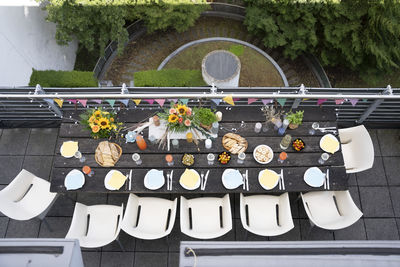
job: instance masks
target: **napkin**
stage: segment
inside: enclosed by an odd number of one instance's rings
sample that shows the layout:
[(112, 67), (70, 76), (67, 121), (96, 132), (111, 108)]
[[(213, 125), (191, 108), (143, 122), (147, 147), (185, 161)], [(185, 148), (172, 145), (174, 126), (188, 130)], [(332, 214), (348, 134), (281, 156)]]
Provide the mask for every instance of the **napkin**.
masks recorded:
[(337, 139), (330, 136), (328, 136), (324, 138), (321, 145), (321, 148), (325, 151), (333, 154), (334, 153), (338, 150), (339, 144), (338, 140)]
[(259, 180), (260, 184), (269, 189), (271, 189), (276, 186), (279, 176), (276, 172), (267, 169), (262, 172), (260, 177)]
[(78, 142), (70, 141), (66, 141), (68, 142), (63, 142), (63, 144), (61, 148), (61, 155), (64, 157), (70, 157), (74, 156), (74, 155), (78, 150)]
[(200, 177), (199, 177), (197, 173), (192, 170), (188, 169), (186, 169), (184, 173), (182, 175), (180, 179), (180, 183), (186, 187), (189, 188), (194, 188), (198, 182)]
[(117, 190), (118, 190), (122, 187), (126, 180), (126, 176), (125, 176), (118, 171), (114, 171), (111, 177), (108, 181), (108, 185), (113, 188)]

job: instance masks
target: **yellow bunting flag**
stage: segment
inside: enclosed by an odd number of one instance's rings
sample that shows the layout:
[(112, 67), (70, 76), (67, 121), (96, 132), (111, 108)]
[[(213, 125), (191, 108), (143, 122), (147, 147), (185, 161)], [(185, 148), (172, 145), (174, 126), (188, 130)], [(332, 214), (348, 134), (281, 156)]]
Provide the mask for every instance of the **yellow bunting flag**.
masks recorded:
[(61, 99), (56, 98), (52, 100), (55, 100), (53, 101), (57, 103), (60, 108), (62, 108), (64, 100), (62, 99)]
[(141, 99), (132, 99), (133, 102), (137, 105), (139, 105), (141, 101)]
[(306, 101), (310, 99), (308, 98), (303, 98), (302, 101)]
[(235, 105), (234, 101), (233, 100), (232, 95), (229, 95), (225, 97), (224, 96), (223, 101), (233, 106)]

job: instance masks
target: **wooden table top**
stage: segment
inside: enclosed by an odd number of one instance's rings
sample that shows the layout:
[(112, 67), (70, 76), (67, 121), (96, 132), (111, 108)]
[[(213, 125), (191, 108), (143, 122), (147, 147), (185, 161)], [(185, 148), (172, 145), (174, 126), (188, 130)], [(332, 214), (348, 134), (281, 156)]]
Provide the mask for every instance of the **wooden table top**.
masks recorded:
[[(94, 171), (94, 177), (86, 177), (85, 185), (81, 188), (73, 191), (81, 192), (104, 193), (112, 192), (143, 193), (234, 193), (243, 192), (250, 193), (285, 192), (277, 187), (268, 191), (262, 188), (258, 181), (258, 173), (262, 170), (268, 168), (279, 173), (282, 168), (287, 192), (296, 192), (319, 191), (324, 190), (323, 187), (315, 188), (308, 186), (303, 179), (304, 172), (310, 167), (318, 166), (324, 173), (329, 167), (330, 173), (330, 190), (347, 190), (347, 179), (342, 154), (340, 150), (331, 156), (325, 164), (321, 166), (317, 162), (322, 152), (319, 146), (320, 139), (324, 134), (317, 130), (315, 136), (308, 133), (312, 123), (318, 121), (321, 127), (336, 126), (335, 111), (331, 108), (325, 108), (313, 107), (305, 108), (303, 123), (298, 129), (286, 131), (294, 138), (302, 138), (307, 146), (300, 152), (296, 152), (290, 147), (286, 151), (289, 158), (282, 164), (277, 161), (280, 152), (282, 151), (279, 146), (282, 136), (278, 136), (277, 131), (271, 129), (267, 132), (255, 133), (254, 129), (255, 123), (265, 121), (259, 107), (234, 107), (230, 110), (222, 109), (223, 119), (220, 124), (223, 128), (214, 141), (211, 149), (204, 149), (204, 141), (199, 141), (200, 152), (193, 143), (188, 143), (184, 140), (180, 140), (178, 149), (171, 148), (169, 152), (160, 149), (146, 140), (148, 147), (145, 151), (140, 151), (135, 143), (125, 143), (125, 139), (120, 139), (119, 143), (124, 153), (113, 168), (102, 168), (95, 162), (94, 155), (95, 150), (100, 140), (91, 139), (89, 132), (84, 130), (81, 125), (66, 121), (61, 124), (56, 149), (56, 156), (54, 160), (51, 181), (51, 192), (66, 192), (64, 185), (64, 178), (71, 169), (80, 169), (85, 165), (91, 166)], [(221, 142), (222, 136), (233, 128), (238, 128), (237, 134), (245, 137), (249, 144), (244, 164), (237, 164), (237, 155), (232, 155), (231, 161), (226, 165), (222, 165), (216, 160), (212, 166), (208, 165), (206, 157), (208, 153), (218, 154), (224, 150)], [(206, 189), (202, 191), (198, 189), (190, 191), (180, 186), (179, 179), (186, 167), (179, 161), (184, 153), (192, 153), (195, 157), (195, 164), (190, 167), (200, 172), (210, 170)], [(153, 168), (166, 171), (174, 169), (173, 186), (172, 191), (167, 191), (166, 185), (157, 190), (149, 190), (144, 187), (143, 179), (148, 170)], [(242, 172), (249, 170), (249, 191), (245, 191), (241, 187), (231, 190), (226, 189), (222, 184), (221, 175), (226, 168), (234, 168)], [(116, 169), (125, 174), (133, 169), (132, 190), (128, 191), (125, 186), (116, 191), (107, 190), (104, 186), (104, 177), (110, 169)], [(153, 110), (134, 110), (122, 110), (118, 115), (119, 120), (130, 126), (145, 119), (157, 111)], [(70, 140), (78, 141), (79, 149), (86, 158), (84, 164), (75, 158), (65, 158), (60, 155), (60, 148), (63, 142)], [(274, 159), (266, 165), (257, 164), (252, 155), (254, 148), (261, 144), (265, 144), (270, 146), (274, 152)], [(140, 153), (143, 162), (141, 166), (136, 166), (131, 157), (133, 153)], [(171, 167), (167, 166), (165, 159), (166, 153), (173, 154), (175, 164)], [(245, 122), (244, 127), (240, 128), (241, 121)], [(70, 115), (76, 118), (78, 114), (72, 113)], [(144, 132), (144, 136), (147, 137), (147, 128)]]

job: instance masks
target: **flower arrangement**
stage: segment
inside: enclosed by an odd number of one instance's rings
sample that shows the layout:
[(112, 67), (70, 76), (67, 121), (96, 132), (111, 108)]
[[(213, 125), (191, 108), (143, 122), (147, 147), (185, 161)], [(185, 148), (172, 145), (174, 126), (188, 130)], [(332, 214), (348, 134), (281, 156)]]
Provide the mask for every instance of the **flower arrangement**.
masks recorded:
[(80, 115), (81, 121), (79, 122), (83, 125), (87, 126), (86, 129), (91, 131), (91, 136), (96, 139), (101, 138), (110, 138), (114, 134), (117, 136), (119, 132), (122, 128), (122, 123), (116, 122), (116, 114), (112, 112), (103, 111), (100, 107), (99, 109), (89, 109), (84, 113)]
[(197, 122), (195, 122), (194, 118), (194, 114), (192, 109), (181, 103), (172, 104), (170, 108), (161, 113), (157, 113), (159, 117), (167, 122), (167, 126), (169, 130), (176, 132), (183, 132), (193, 127), (197, 126)]

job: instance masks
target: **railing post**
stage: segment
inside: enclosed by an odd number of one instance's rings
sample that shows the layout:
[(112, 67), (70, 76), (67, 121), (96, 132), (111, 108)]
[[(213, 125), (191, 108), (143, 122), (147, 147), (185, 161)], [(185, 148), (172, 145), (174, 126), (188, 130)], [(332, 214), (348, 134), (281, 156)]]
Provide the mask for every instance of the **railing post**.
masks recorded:
[[(62, 118), (63, 116), (63, 114), (61, 110), (55, 105), (53, 100), (51, 99), (43, 99), (49, 106), (58, 117)], [(42, 87), (38, 84), (37, 83), (34, 94), (36, 95), (41, 94), (39, 95), (46, 94)]]
[[(364, 122), (368, 117), (380, 104), (384, 102), (384, 99), (376, 99), (368, 108), (368, 109), (364, 111), (364, 112), (356, 122), (358, 124), (360, 124)], [(391, 87), (391, 85), (388, 85), (381, 94), (386, 95), (392, 95), (393, 91)]]
[[(210, 94), (214, 94), (217, 93), (217, 89), (218, 89), (213, 82), (210, 89)], [(213, 102), (215, 101), (211, 101), (210, 99), (210, 106), (212, 109), (216, 109), (217, 105)]]
[[(297, 109), (300, 104), (302, 100), (301, 98), (296, 98), (298, 99), (295, 99), (292, 105), (291, 109)], [(307, 91), (305, 88), (304, 84), (301, 84), (299, 88), (299, 91), (296, 93), (300, 94), (305, 95)]]

